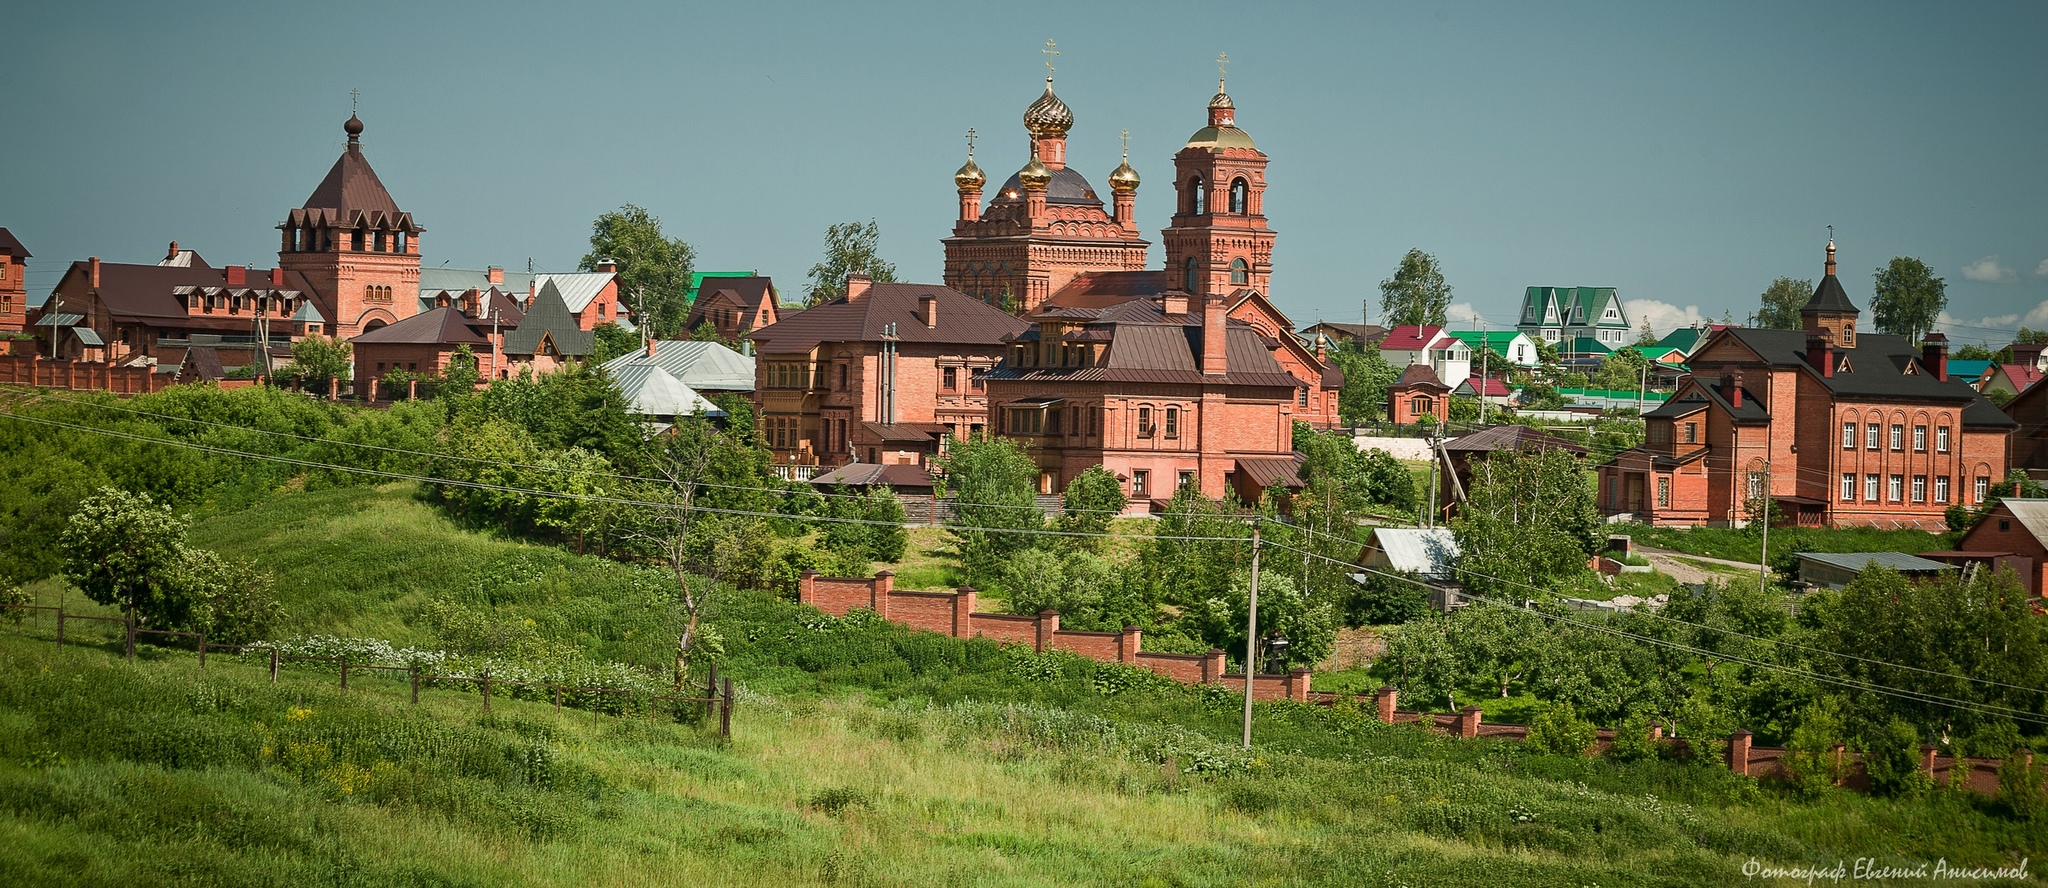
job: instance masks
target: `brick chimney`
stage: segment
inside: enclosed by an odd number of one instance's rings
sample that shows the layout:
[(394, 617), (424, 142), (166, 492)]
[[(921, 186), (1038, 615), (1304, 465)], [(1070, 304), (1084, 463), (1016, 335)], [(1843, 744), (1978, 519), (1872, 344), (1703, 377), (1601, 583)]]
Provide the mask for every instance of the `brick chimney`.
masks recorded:
[(855, 272), (847, 274), (846, 295), (849, 302), (854, 302), (863, 298), (870, 292), (872, 285), (872, 278), (867, 274)]
[(936, 327), (936, 295), (926, 294), (919, 297), (919, 304), (918, 315), (928, 330)]
[[(617, 267), (615, 260), (611, 258), (602, 258), (597, 264), (597, 271), (601, 273), (616, 273)], [(501, 270), (492, 269), (502, 275)], [(493, 282), (498, 282), (498, 278), (494, 277)]]
[(165, 258), (167, 261), (175, 259), (179, 251), (178, 243), (174, 240), (169, 242), (167, 253)]
[(88, 262), (89, 266), (89, 283), (91, 287), (96, 289), (100, 286), (101, 280), (101, 275), (100, 271), (101, 263), (99, 257), (95, 256), (89, 258)]
[(1162, 311), (1169, 316), (1186, 314), (1188, 309), (1188, 294), (1176, 291), (1165, 293), (1162, 300)]
[(226, 285), (233, 287), (247, 286), (247, 265), (229, 265), (223, 269)]
[(1831, 378), (1834, 372), (1835, 364), (1831, 339), (1826, 329), (1816, 329), (1808, 332), (1806, 343), (1806, 357), (1809, 364), (1824, 377)]
[(488, 266), (486, 272), (487, 282), (493, 285), (502, 285), (504, 282), (504, 273), (502, 267), (496, 266)]
[(1724, 364), (1721, 371), (1720, 390), (1724, 397), (1730, 404), (1732, 408), (1739, 409), (1743, 406), (1743, 398), (1741, 385), (1742, 381), (1741, 376), (1735, 366), (1731, 364)]
[(1224, 297), (1220, 294), (1213, 294), (1204, 299), (1201, 316), (1203, 328), (1202, 339), (1203, 347), (1202, 370), (1205, 375), (1222, 376), (1227, 370), (1226, 333), (1226, 307)]
[(1943, 382), (1947, 381), (1947, 361), (1948, 343), (1945, 335), (1939, 332), (1931, 332), (1924, 338), (1921, 360), (1925, 370), (1938, 381)]
[(270, 269), (270, 283), (273, 288), (282, 288), (284, 285), (284, 270), (280, 267)]
[(646, 344), (645, 350), (646, 356), (651, 359), (656, 357), (657, 347), (657, 339), (649, 338)]

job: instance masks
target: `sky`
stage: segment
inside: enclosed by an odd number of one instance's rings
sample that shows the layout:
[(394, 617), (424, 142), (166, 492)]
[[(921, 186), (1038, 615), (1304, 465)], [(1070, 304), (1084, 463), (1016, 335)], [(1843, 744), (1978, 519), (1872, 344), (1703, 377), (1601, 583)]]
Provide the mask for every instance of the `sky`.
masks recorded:
[(1947, 281), (1952, 339), (2003, 343), (2020, 324), (2048, 328), (2048, 51), (2048, 3), (1571, 3), (551, 3), (143, 4), (82, 1), (10, 10), (0, 71), (10, 103), (0, 137), (0, 221), (29, 247), (31, 301), (39, 301), (73, 259), (155, 262), (173, 239), (215, 264), (275, 265), (276, 224), (309, 194), (342, 149), (352, 90), (359, 90), (365, 152), (400, 206), (424, 226), (424, 265), (572, 271), (598, 215), (628, 202), (646, 207), (696, 250), (698, 270), (758, 269), (795, 297), (831, 223), (874, 218), (901, 280), (939, 282), (967, 128), (982, 133), (976, 160), (998, 181), (1028, 161), (1020, 114), (1043, 88), (1045, 40), (1057, 40), (1056, 91), (1075, 113), (1068, 160), (1103, 191), (1125, 128), (1142, 184), (1136, 207), (1157, 268), (1171, 205), (1171, 156), (1203, 123), (1223, 51), (1238, 122), (1270, 157), (1265, 210), (1278, 235), (1270, 296), (1299, 324), (1355, 320), (1410, 247), (1435, 254), (1454, 290), (1458, 318), (1513, 325), (1526, 286), (1612, 286), (1660, 331), (1699, 319), (1746, 318), (1775, 277), (1817, 279), (1833, 224), (1847, 290), (1867, 311), (1873, 270), (1895, 256), (1919, 257)]

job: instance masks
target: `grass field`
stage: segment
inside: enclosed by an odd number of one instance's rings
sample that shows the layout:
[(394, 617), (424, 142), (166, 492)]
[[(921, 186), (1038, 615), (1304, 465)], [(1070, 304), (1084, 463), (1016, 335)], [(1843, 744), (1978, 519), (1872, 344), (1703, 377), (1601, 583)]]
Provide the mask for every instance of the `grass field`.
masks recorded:
[[(1705, 763), (1588, 759), (1533, 754), (1519, 744), (1457, 740), (1381, 723), (1356, 709), (1261, 703), (1254, 751), (1237, 749), (1238, 699), (1226, 689), (1185, 687), (1122, 666), (917, 633), (858, 616), (835, 620), (767, 595), (732, 595), (715, 618), (742, 693), (729, 745), (696, 725), (603, 716), (500, 698), (486, 717), (475, 694), (438, 689), (412, 707), (400, 681), (363, 680), (341, 693), (329, 671), (291, 670), (273, 687), (258, 664), (151, 649), (131, 667), (112, 649), (55, 648), (32, 628), (0, 630), (0, 884), (650, 885), (654, 884), (1055, 885), (1716, 885), (1744, 883), (1744, 862), (1808, 863), (1854, 857), (1999, 865), (2048, 849), (2048, 825), (2011, 820), (1995, 802), (1945, 793), (1892, 801), (1838, 791), (1807, 802)], [(444, 643), (445, 626), (422, 615), (451, 604), (596, 657), (657, 669), (666, 655), (664, 613), (634, 569), (469, 533), (437, 518), (403, 487), (288, 495), (249, 511), (204, 519), (194, 542), (259, 559), (277, 573), (294, 632), (362, 633), (422, 646)]]

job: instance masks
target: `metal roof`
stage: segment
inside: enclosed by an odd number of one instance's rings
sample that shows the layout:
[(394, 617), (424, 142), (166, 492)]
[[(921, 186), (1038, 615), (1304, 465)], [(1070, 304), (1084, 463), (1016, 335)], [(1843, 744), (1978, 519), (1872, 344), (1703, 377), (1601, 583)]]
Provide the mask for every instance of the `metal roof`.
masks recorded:
[(494, 284), (490, 282), (488, 269), (431, 268), (422, 267), (420, 271), (419, 288), (422, 294), (433, 294), (442, 291), (462, 292), (470, 289), (487, 290), (495, 285), (500, 291), (524, 293), (530, 291), (536, 274), (523, 272), (501, 271), (502, 283)]
[(1458, 545), (1450, 529), (1442, 527), (1420, 528), (1383, 528), (1375, 528), (1367, 547), (1367, 562), (1375, 551), (1384, 555), (1387, 566), (1396, 571), (1438, 580), (1452, 579), (1454, 564), (1459, 555)]
[(691, 416), (701, 410), (706, 416), (719, 417), (727, 415), (725, 411), (660, 367), (645, 363), (625, 366), (614, 370), (611, 375), (614, 384), (627, 399), (629, 412), (642, 416), (671, 417)]
[(69, 328), (85, 346), (104, 346), (104, 342), (97, 332), (88, 327), (77, 326)]
[(553, 283), (561, 295), (566, 306), (571, 313), (581, 312), (617, 275), (613, 272), (580, 272), (561, 274), (540, 274), (535, 277), (533, 283), (535, 292), (549, 283)]
[(2037, 540), (2048, 544), (2048, 499), (2036, 498), (2005, 498), (2000, 501), (2000, 506), (2010, 511)]
[(686, 340), (658, 340), (653, 343), (655, 353), (651, 358), (645, 349), (639, 349), (606, 362), (602, 368), (615, 374), (628, 367), (647, 365), (659, 367), (680, 382), (699, 391), (752, 391), (755, 384), (755, 363), (752, 357), (742, 355), (718, 343)]
[(1855, 552), (1851, 553), (1797, 553), (1797, 558), (1856, 571), (1862, 571), (1874, 565), (1902, 572), (1923, 572), (1951, 570), (1952, 566), (1900, 552)]

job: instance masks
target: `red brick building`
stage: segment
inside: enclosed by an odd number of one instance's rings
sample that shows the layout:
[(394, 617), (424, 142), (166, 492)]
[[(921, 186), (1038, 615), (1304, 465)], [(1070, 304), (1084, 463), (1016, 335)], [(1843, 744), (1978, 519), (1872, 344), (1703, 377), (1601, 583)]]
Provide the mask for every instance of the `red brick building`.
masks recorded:
[(847, 295), (754, 331), (756, 379), (754, 398), (761, 428), (778, 463), (787, 466), (837, 466), (849, 463), (918, 463), (935, 451), (944, 435), (964, 436), (983, 431), (989, 422), (985, 376), (1002, 357), (1006, 342), (1027, 328), (1026, 323), (953, 288), (929, 284), (875, 283), (862, 274), (848, 278)]
[(1389, 420), (1399, 426), (1427, 421), (1443, 426), (1448, 420), (1450, 386), (1445, 385), (1428, 364), (1409, 364), (1400, 377), (1387, 388)]
[(26, 261), (32, 255), (8, 229), (0, 226), (0, 332), (21, 332), (27, 321)]
[(1829, 243), (1824, 277), (1802, 312), (1804, 331), (1729, 328), (1716, 332), (1691, 355), (1695, 374), (1683, 379), (1670, 401), (1646, 415), (1646, 442), (1600, 467), (1598, 501), (1603, 512), (1658, 524), (1738, 524), (1747, 521), (1753, 498), (1769, 496), (1789, 521), (1805, 524), (1944, 527), (1943, 513), (1950, 505), (1983, 503), (1991, 483), (2004, 477), (2014, 421), (1962, 380), (1948, 377), (1946, 337), (1931, 333), (1919, 348), (1897, 336), (1858, 332), (1859, 313), (1835, 275), (1834, 244)]
[(310, 332), (324, 332), (324, 317), (312, 303), (310, 284), (303, 275), (280, 268), (255, 269), (244, 266), (212, 267), (195, 253), (171, 243), (165, 259), (153, 265), (105, 262), (96, 257), (71, 263), (44, 304), (29, 319), (29, 331), (41, 341), (40, 353), (64, 359), (170, 368), (181, 366), (192, 347), (227, 349), (219, 357), (234, 367), (261, 362), (254, 343), (267, 341), (274, 359), (287, 352), (291, 340)]
[(1139, 178), (1126, 159), (1108, 176), (1114, 201), (1108, 210), (1090, 181), (1067, 164), (1066, 140), (1075, 119), (1070, 109), (1054, 94), (1050, 75), (1043, 94), (1027, 108), (1023, 119), (1029, 138), (1027, 163), (1000, 187), (984, 209), (981, 198), (987, 178), (974, 159), (970, 140), (968, 160), (955, 175), (959, 212), (953, 236), (944, 239), (944, 281), (948, 287), (1021, 314), (1033, 310), (1078, 275), (1088, 271), (1144, 270), (1150, 244), (1138, 236), (1134, 205)]
[(737, 342), (755, 331), (775, 324), (780, 320), (779, 296), (768, 276), (708, 277), (703, 280), (684, 323), (684, 333), (692, 333), (704, 325), (709, 324), (724, 341)]
[(293, 209), (278, 227), (281, 233), (280, 267), (302, 279), (322, 315), (332, 321), (331, 335), (348, 338), (419, 313), (421, 227), (395, 203), (364, 156), (359, 139), (365, 127), (353, 114), (344, 126), (348, 141), (342, 154), (301, 208)]

